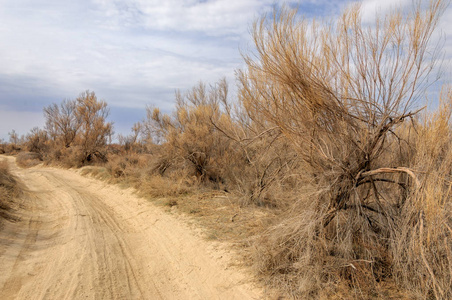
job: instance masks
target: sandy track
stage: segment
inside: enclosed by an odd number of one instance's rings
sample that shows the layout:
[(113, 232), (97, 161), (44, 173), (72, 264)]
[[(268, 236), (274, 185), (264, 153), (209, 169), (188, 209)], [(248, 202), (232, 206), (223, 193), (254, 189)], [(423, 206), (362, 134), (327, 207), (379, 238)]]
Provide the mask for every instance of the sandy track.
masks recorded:
[(247, 283), (246, 276), (236, 269), (228, 267), (230, 260), (227, 254), (215, 248), (213, 244), (203, 240), (184, 223), (142, 199), (136, 197), (129, 191), (78, 175), (75, 171), (40, 167), (29, 169), (16, 169), (13, 158), (8, 158), (15, 174), (25, 183), (28, 190), (23, 199), (24, 208), (19, 210), (21, 221), (15, 222), (5, 221), (0, 233), (0, 299), (260, 299), (260, 292)]

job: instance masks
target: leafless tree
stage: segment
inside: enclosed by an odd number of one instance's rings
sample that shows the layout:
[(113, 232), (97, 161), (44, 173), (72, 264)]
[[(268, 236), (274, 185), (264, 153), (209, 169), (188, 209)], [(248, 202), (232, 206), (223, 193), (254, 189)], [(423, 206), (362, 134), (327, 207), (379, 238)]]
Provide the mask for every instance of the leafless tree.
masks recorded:
[(65, 100), (59, 105), (54, 103), (44, 108), (44, 115), (46, 122), (45, 128), (53, 140), (61, 143), (66, 148), (70, 147), (74, 142), (75, 138), (76, 138), (81, 125), (81, 120), (75, 113), (76, 106), (77, 104), (75, 100)]
[(12, 131), (8, 133), (9, 137), (9, 140), (11, 144), (13, 144), (14, 147), (16, 147), (19, 142), (19, 137), (16, 131), (13, 129)]
[(94, 92), (87, 91), (80, 94), (80, 95), (75, 101), (74, 117), (80, 121), (79, 138), (78, 142), (81, 147), (83, 154), (83, 161), (86, 162), (90, 161), (96, 157), (103, 160), (106, 160), (105, 151), (105, 147), (107, 144), (109, 136), (113, 129), (111, 122), (107, 122), (106, 118), (108, 117), (109, 113), (106, 102), (97, 100), (97, 98)]

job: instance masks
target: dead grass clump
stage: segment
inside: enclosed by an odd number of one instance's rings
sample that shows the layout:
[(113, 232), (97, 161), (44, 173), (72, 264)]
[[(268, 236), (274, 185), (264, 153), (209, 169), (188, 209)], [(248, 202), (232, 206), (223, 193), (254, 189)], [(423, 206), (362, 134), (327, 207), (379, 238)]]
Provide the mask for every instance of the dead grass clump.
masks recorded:
[(23, 168), (29, 168), (40, 164), (43, 162), (43, 158), (41, 154), (40, 153), (30, 152), (20, 152), (16, 157), (16, 164), (19, 166)]
[(19, 196), (21, 192), (19, 185), (15, 177), (10, 173), (8, 164), (6, 160), (1, 160), (0, 163), (0, 218), (10, 218), (10, 215), (8, 211), (12, 208), (13, 204), (12, 205), (13, 199)]
[(161, 161), (157, 152), (153, 155), (149, 154), (140, 154), (129, 151), (126, 153), (122, 152), (108, 155), (108, 162), (103, 166), (87, 166), (82, 168), (82, 174), (90, 174), (98, 178), (106, 180), (113, 183), (117, 183), (124, 187), (135, 187), (142, 196), (151, 198), (174, 197), (182, 195), (186, 195), (195, 191), (199, 186), (199, 181), (196, 177), (191, 175), (187, 169), (181, 168), (172, 168), (162, 175), (156, 167)]
[(3, 139), (0, 139), (0, 154), (5, 154), (6, 150), (5, 151), (7, 143), (5, 143)]
[(1, 154), (14, 155), (15, 155), (19, 153), (22, 149), (23, 148), (19, 145), (10, 143), (6, 143), (8, 144), (5, 144), (2, 150), (4, 152)]
[(25, 140), (25, 146), (29, 152), (38, 153), (42, 156), (44, 156), (48, 150), (49, 142), (49, 136), (47, 132), (47, 131), (37, 128), (39, 127), (35, 127), (26, 135)]
[(80, 148), (76, 146), (71, 146), (73, 147), (63, 148), (57, 147), (53, 148), (46, 154), (45, 158), (45, 162), (57, 165), (66, 168), (73, 168), (71, 167), (80, 168), (83, 166), (83, 155)]
[(76, 145), (67, 148), (55, 147), (56, 148), (51, 147), (49, 151), (43, 156), (44, 163), (57, 165), (66, 168), (80, 168), (84, 166), (104, 166), (107, 162), (107, 156), (103, 154), (99, 154), (99, 157), (95, 154), (91, 155), (88, 162), (81, 146)]
[(118, 154), (112, 154), (108, 156), (108, 162), (105, 167), (110, 171), (113, 178), (124, 179), (128, 179), (138, 178), (149, 169), (151, 163), (155, 160), (152, 155), (145, 154), (127, 153), (122, 153)]
[(174, 174), (171, 176), (163, 176), (156, 174), (151, 174), (141, 177), (140, 182), (138, 182), (136, 186), (141, 194), (144, 196), (155, 198), (170, 197), (175, 197), (187, 195), (192, 194), (197, 192), (199, 185), (197, 184), (198, 180), (196, 178), (185, 175), (178, 174)]
[(107, 181), (111, 180), (111, 175), (107, 168), (100, 166), (85, 166), (80, 168), (80, 174), (84, 175), (88, 175), (101, 180)]
[(396, 234), (391, 242), (390, 248), (393, 259), (393, 274), (398, 284), (405, 286), (411, 293), (411, 298), (422, 299), (452, 299), (452, 240), (452, 197), (451, 193), (452, 183), (451, 171), (452, 167), (452, 133), (451, 129), (452, 101), (452, 87), (442, 90), (439, 110), (424, 117), (424, 122), (419, 125), (417, 139), (414, 145), (416, 151), (413, 165), (420, 177), (420, 186), (402, 205), (398, 218)]

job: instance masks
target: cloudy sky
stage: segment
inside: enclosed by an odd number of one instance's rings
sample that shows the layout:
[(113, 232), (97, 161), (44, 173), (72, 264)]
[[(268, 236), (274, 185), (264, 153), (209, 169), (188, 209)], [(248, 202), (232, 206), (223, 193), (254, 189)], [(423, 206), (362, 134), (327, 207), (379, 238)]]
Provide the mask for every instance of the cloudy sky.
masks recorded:
[[(273, 5), (283, 3), (276, 0), (18, 0), (0, 0), (0, 138), (6, 139), (13, 128), (20, 134), (25, 134), (34, 126), (44, 127), (42, 108), (52, 103), (58, 103), (64, 99), (73, 99), (87, 89), (94, 91), (99, 98), (107, 101), (110, 108), (110, 120), (114, 122), (116, 133), (128, 133), (133, 123), (145, 118), (145, 105), (150, 104), (160, 107), (164, 112), (172, 109), (175, 89), (185, 91), (201, 80), (212, 83), (225, 76), (234, 85), (234, 71), (244, 66), (239, 52), (252, 48), (249, 32), (250, 26), (257, 17), (272, 10)], [(309, 17), (326, 18), (336, 15), (351, 1), (299, 0), (297, 1), (284, 1), (290, 5), (299, 5), (301, 13)], [(409, 5), (412, 0), (364, 0), (363, 18), (372, 18), (376, 10), (386, 10), (392, 5)], [(446, 38), (452, 39), (452, 31), (446, 21), (452, 18), (451, 8), (449, 8), (440, 26)], [(445, 48), (447, 58), (452, 56), (452, 42), (448, 41)]]

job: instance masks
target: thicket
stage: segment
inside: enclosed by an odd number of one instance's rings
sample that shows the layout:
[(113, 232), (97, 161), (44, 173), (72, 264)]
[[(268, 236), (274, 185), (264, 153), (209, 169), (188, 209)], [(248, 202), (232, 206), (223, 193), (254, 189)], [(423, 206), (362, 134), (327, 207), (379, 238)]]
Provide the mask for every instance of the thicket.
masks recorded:
[(251, 32), (256, 49), (244, 57), (246, 68), (237, 72), (239, 87), (237, 98), (230, 96), (227, 82), (223, 79), (212, 85), (201, 83), (185, 93), (177, 92), (175, 111), (163, 114), (157, 107), (147, 107), (147, 119), (135, 124), (130, 135), (118, 137), (119, 145), (108, 145), (108, 139), (112, 134), (112, 124), (107, 122), (108, 110), (105, 102), (97, 100), (94, 93), (86, 92), (75, 100), (68, 100), (45, 108), (46, 130), (33, 129), (23, 142), (29, 151), (39, 153), (46, 159), (63, 161), (70, 166), (102, 161), (113, 180), (126, 181), (154, 196), (183, 195), (201, 189), (223, 190), (243, 206), (267, 207), (275, 216), (273, 224), (250, 241), (255, 269), (270, 284), (282, 289), (295, 298), (375, 298), (444, 299), (452, 298), (452, 235), (451, 177), (452, 161), (451, 137), (452, 87), (443, 87), (438, 98), (439, 108), (431, 113), (425, 109), (426, 91), (437, 79), (435, 71), (441, 57), (441, 49), (433, 40), (433, 32), (449, 1), (434, 0), (416, 2), (410, 11), (393, 10), (385, 15), (378, 14), (373, 25), (363, 26), (359, 5), (350, 6), (333, 22), (310, 21), (299, 16), (296, 10), (281, 8), (255, 22)]
[(229, 99), (229, 89), (225, 78), (210, 86), (200, 83), (184, 94), (176, 92), (176, 110), (170, 114), (162, 114), (158, 108), (147, 107), (147, 117), (139, 126), (141, 130), (141, 140), (154, 155), (149, 172), (150, 176), (171, 177), (175, 173), (186, 178), (191, 178), (191, 182), (200, 186), (219, 189), (236, 194), (243, 205), (250, 204), (276, 206), (274, 195), (284, 189), (294, 188), (294, 181), (289, 178), (297, 164), (295, 157), (297, 156), (290, 145), (282, 136), (279, 127), (270, 128), (264, 120), (252, 119), (241, 103), (235, 103)]

